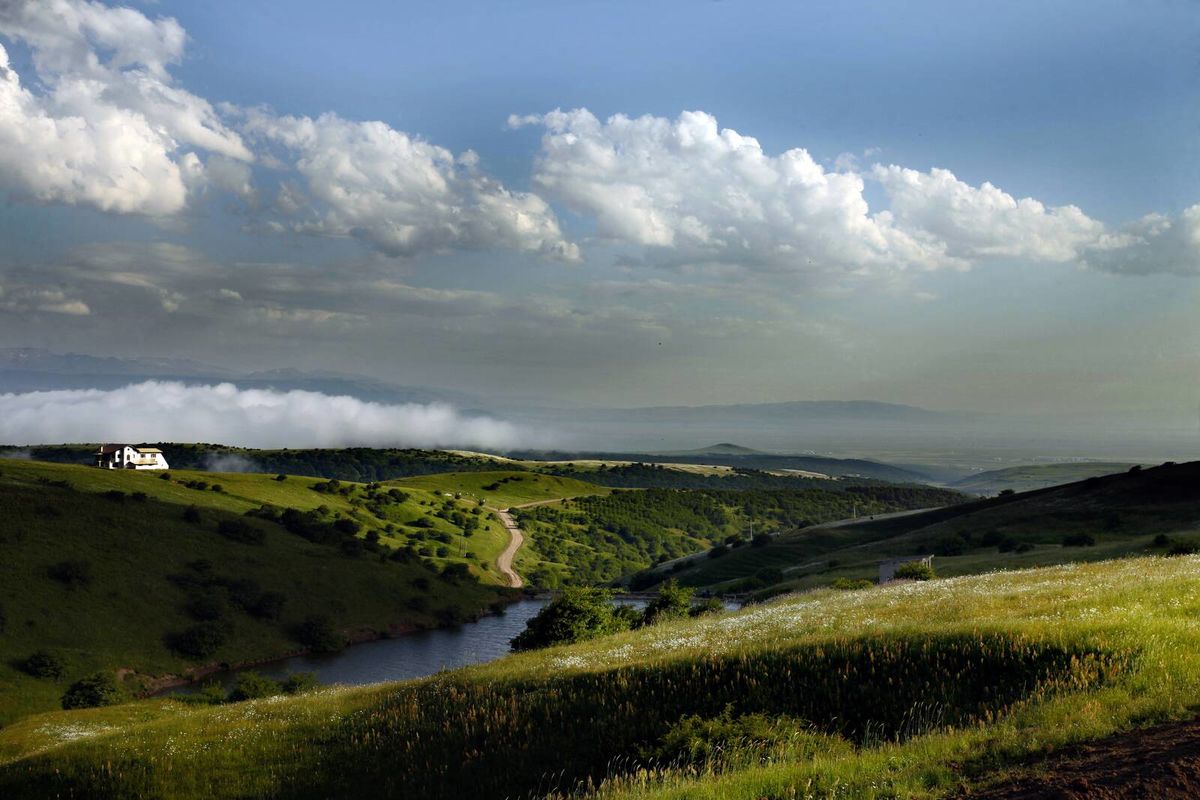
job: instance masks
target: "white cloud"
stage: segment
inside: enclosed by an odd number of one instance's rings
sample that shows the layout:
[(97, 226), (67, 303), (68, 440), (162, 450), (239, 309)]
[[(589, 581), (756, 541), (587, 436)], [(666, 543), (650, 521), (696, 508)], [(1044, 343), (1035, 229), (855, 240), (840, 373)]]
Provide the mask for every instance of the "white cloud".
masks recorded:
[(1087, 217), (1077, 206), (1047, 207), (1033, 198), (1016, 199), (988, 182), (974, 188), (947, 170), (934, 168), (928, 173), (893, 165), (875, 165), (871, 175), (881, 183), (890, 200), (890, 214), (897, 227), (942, 243), (948, 256), (966, 261), (992, 257), (1019, 257), (1033, 260), (1065, 262), (1074, 259), (1082, 247), (1097, 240), (1104, 230), (1102, 223)]
[(486, 417), (469, 417), (444, 404), (389, 405), (307, 391), (245, 390), (230, 384), (190, 386), (181, 383), (151, 381), (112, 390), (61, 390), (0, 395), (0, 441), (21, 444), (97, 441), (207, 441), (255, 447), (333, 447), (346, 446), (469, 447), (493, 450), (546, 444), (545, 435), (533, 436), (510, 423)]
[(92, 313), (91, 308), (84, 301), (69, 296), (60, 289), (22, 285), (9, 287), (0, 286), (0, 312), (27, 314), (41, 312), (74, 316), (86, 316)]
[[(1072, 205), (1049, 207), (1034, 198), (1018, 199), (990, 183), (971, 186), (943, 168), (923, 172), (898, 166), (876, 165), (860, 174), (858, 157), (839, 156), (832, 171), (820, 166), (804, 148), (769, 156), (756, 139), (719, 126), (713, 115), (686, 111), (677, 118), (613, 116), (603, 122), (585, 109), (509, 118), (510, 126), (536, 125), (545, 128), (534, 176), (537, 186), (581, 213), (594, 216), (601, 236), (645, 247), (649, 260), (677, 264), (717, 263), (775, 272), (876, 274), (909, 269), (967, 268), (988, 259), (1013, 258), (1050, 262), (1075, 261), (1112, 238), (1103, 224)], [(873, 210), (864, 196), (864, 177), (879, 182), (888, 202)], [(1171, 235), (1183, 242), (1179, 221)], [(1132, 232), (1128, 235), (1143, 239), (1157, 234)]]
[(260, 110), (248, 112), (244, 130), (281, 146), (294, 160), (294, 169), (305, 179), (308, 196), (290, 183), (282, 187), (276, 208), (286, 216), (296, 218), (287, 226), (294, 230), (322, 235), (359, 237), (388, 255), (399, 256), (452, 248), (510, 248), (565, 260), (578, 259), (578, 248), (565, 238), (550, 207), (536, 194), (511, 191), (478, 170), (476, 155), (470, 151), (456, 157), (450, 151), (378, 122), (354, 122), (327, 113), (316, 118), (273, 115)]
[(584, 108), (532, 117), (511, 117), (510, 126), (540, 124), (546, 129), (535, 171), (535, 183), (579, 212), (594, 215), (601, 236), (680, 254), (684, 259), (720, 261), (805, 271), (834, 270), (853, 271), (914, 265), (924, 267), (953, 266), (938, 242), (897, 229), (886, 216), (872, 214), (863, 195), (863, 178), (852, 172), (828, 172), (803, 149), (791, 149), (775, 157), (766, 154), (756, 139), (719, 127), (714, 116), (701, 112), (684, 112), (676, 119), (616, 115), (602, 122)]
[(186, 35), (175, 19), (150, 19), (136, 10), (80, 0), (8, 0), (0, 4), (0, 35), (29, 46), (38, 80), (23, 82), (11, 65), (6, 48), (0, 45), (0, 180), (12, 188), (17, 196), (40, 202), (91, 206), (109, 212), (166, 216), (184, 209), (190, 188), (204, 182), (204, 165), (192, 147), (231, 159), (250, 160), (252, 156), (236, 133), (225, 127), (209, 102), (174, 85), (168, 69), (181, 58)]
[(1104, 237), (1084, 253), (1084, 259), (1088, 266), (1105, 271), (1124, 274), (1140, 274), (1167, 273), (1185, 276), (1200, 276), (1200, 204), (1187, 208), (1176, 218), (1158, 214), (1149, 215), (1124, 227), (1117, 233)]

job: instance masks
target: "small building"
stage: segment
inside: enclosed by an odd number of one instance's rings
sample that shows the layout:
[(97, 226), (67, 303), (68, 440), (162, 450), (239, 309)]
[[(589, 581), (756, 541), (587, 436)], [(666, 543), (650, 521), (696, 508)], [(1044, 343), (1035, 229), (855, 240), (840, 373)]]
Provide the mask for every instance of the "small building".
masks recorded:
[(125, 444), (103, 444), (96, 454), (96, 466), (105, 469), (136, 469), (140, 470), (159, 469), (168, 469), (168, 463), (160, 449), (149, 447), (143, 447)]
[(881, 584), (889, 582), (893, 580), (897, 569), (902, 565), (910, 563), (918, 563), (931, 568), (934, 555), (917, 555), (893, 558), (881, 562), (879, 566), (879, 583)]

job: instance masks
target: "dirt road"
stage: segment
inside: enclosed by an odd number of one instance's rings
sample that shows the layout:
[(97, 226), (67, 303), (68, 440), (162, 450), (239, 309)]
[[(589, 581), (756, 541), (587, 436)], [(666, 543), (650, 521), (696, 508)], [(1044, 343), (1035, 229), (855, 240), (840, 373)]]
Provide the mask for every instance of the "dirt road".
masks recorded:
[(510, 509), (499, 510), (495, 508), (494, 512), (511, 537), (510, 541), (497, 560), (497, 568), (509, 579), (509, 585), (514, 588), (521, 588), (524, 584), (524, 580), (512, 569), (512, 560), (524, 541), (524, 535), (514, 519), (509, 513)]

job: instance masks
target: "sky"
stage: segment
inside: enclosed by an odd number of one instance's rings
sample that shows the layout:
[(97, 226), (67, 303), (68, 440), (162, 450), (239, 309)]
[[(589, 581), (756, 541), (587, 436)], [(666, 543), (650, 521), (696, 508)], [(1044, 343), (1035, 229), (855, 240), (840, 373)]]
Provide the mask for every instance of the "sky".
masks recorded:
[(1194, 421), (1200, 398), (1200, 90), (1200, 10), (1193, 2), (508, 2), (104, 2), (0, 0), (0, 345), (102, 355), (192, 358), (231, 369), (319, 369), (570, 407), (866, 399), (944, 409), (1031, 414), (1153, 414)]

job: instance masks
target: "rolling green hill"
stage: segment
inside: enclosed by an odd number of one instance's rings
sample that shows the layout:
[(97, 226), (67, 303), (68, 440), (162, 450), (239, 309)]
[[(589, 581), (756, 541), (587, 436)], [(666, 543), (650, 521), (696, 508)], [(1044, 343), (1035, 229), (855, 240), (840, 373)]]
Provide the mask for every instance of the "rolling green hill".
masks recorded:
[(877, 577), (879, 560), (932, 552), (939, 574), (957, 575), (1076, 561), (1092, 561), (1166, 549), (1200, 539), (1200, 462), (1125, 472), (1060, 486), (969, 502), (923, 513), (828, 527), (813, 527), (780, 536), (763, 548), (742, 548), (719, 559), (700, 559), (675, 574), (686, 585), (745, 590), (745, 582), (766, 570), (783, 572), (771, 576), (774, 591), (825, 585), (838, 578), (871, 579)]
[(734, 547), (741, 546), (752, 532), (776, 532), (849, 516), (856, 508), (863, 513), (881, 513), (962, 501), (965, 496), (942, 488), (887, 485), (826, 489), (732, 491), (728, 490), (683, 491), (670, 489), (615, 492), (609, 495), (580, 497), (560, 504), (549, 504), (520, 510), (517, 516), (532, 542), (524, 567), (537, 585), (554, 587), (566, 584), (608, 583), (650, 565), (705, 551), (724, 542)]
[(608, 494), (609, 490), (577, 479), (514, 470), (495, 470), (480, 472), (452, 473), (398, 480), (388, 484), (404, 488), (408, 487), (444, 494), (458, 494), (465, 498), (482, 502), (489, 507), (503, 509), (510, 507), (571, 497)]
[[(474, 617), (508, 595), (493, 561), (509, 538), (498, 522), (469, 503), (412, 487), (398, 491), (353, 484), (332, 485), (307, 478), (173, 471), (165, 481), (162, 473), (119, 471), (28, 461), (0, 460), (0, 715), (0, 723), (56, 704), (67, 681), (98, 669), (130, 669), (130, 687), (150, 686), (153, 676), (184, 672), (206, 664), (264, 659), (301, 648), (296, 631), (311, 615), (324, 615), (335, 628), (354, 638), (433, 626)], [(49, 650), (66, 663), (59, 682), (33, 679), (15, 666), (37, 650)], [(180, 637), (203, 635), (213, 640), (203, 646), (180, 645)]]
[(677, 621), (568, 646), (528, 653), (415, 681), (200, 708), (166, 700), (37, 716), (0, 730), (0, 794), (8, 798), (149, 796), (177, 798), (316, 797), (574, 797), (618, 800), (956, 797), (1072, 745), (1156, 721), (1191, 718), (1200, 703), (1199, 557), (1153, 557), (843, 591), (821, 591), (728, 614)]
[(1125, 472), (1134, 465), (1127, 462), (1079, 462), (1048, 464), (1026, 465), (979, 472), (948, 484), (953, 488), (974, 494), (983, 495), (995, 494), (1007, 490), (1020, 492), (1080, 481), (1093, 477)]

